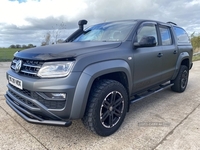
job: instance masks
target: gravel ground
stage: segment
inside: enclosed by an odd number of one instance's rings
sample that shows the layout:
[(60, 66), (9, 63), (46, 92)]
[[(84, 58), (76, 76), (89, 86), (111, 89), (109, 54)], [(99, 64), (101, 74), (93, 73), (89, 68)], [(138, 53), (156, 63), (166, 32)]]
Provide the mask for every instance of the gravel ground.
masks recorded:
[(80, 120), (74, 120), (71, 127), (61, 127), (30, 124), (25, 121), (9, 108), (5, 101), (4, 95), (7, 89), (6, 86), (7, 82), (5, 76), (6, 69), (8, 70), (10, 63), (6, 62), (1, 62), (0, 65), (0, 130), (0, 150), (10, 149), (21, 150), (23, 149), (42, 150), (50, 149), (55, 150), (61, 149), (70, 150), (123, 150), (142, 149), (140, 150), (151, 149), (163, 150), (176, 149), (187, 150), (189, 149), (200, 150), (200, 142), (198, 142), (200, 138), (200, 90), (200, 61), (196, 61), (190, 73), (189, 83), (185, 92), (180, 94), (172, 92), (170, 88), (131, 105), (130, 111), (127, 115), (120, 129), (114, 134), (108, 137), (100, 137), (88, 131), (82, 124)]

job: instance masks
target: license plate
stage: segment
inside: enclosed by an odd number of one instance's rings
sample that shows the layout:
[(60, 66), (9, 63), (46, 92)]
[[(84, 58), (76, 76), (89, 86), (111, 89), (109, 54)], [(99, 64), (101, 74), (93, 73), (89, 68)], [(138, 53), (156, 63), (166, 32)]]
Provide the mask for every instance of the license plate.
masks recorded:
[(16, 87), (20, 89), (23, 89), (22, 85), (22, 81), (13, 77), (9, 75), (8, 78), (9, 83)]

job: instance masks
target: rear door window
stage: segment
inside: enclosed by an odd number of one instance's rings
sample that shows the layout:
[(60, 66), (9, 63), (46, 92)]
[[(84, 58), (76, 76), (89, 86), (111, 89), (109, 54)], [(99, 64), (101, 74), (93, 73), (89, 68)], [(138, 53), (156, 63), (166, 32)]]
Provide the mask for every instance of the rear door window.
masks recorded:
[(162, 45), (171, 45), (172, 44), (172, 40), (170, 30), (168, 27), (159, 27), (160, 32), (161, 36)]

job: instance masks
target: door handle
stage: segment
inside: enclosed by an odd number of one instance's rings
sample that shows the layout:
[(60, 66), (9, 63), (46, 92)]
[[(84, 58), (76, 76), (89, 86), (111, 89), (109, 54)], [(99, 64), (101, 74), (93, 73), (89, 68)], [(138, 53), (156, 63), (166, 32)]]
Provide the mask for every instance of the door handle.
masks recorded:
[(173, 54), (177, 54), (177, 50), (174, 50)]
[(157, 56), (158, 58), (159, 56), (159, 58), (163, 56), (162, 52), (161, 54), (160, 52)]

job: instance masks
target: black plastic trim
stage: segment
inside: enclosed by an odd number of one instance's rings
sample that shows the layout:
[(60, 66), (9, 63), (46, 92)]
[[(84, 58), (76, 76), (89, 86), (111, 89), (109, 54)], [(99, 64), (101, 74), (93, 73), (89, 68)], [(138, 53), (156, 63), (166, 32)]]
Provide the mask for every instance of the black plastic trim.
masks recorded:
[(7, 95), (5, 95), (6, 101), (7, 104), (20, 116), (25, 120), (28, 122), (38, 124), (53, 125), (61, 126), (65, 126), (67, 127), (71, 125), (73, 123), (69, 120), (64, 121), (62, 120), (45, 120), (35, 115), (30, 112), (29, 112), (16, 104), (13, 102), (12, 101)]

